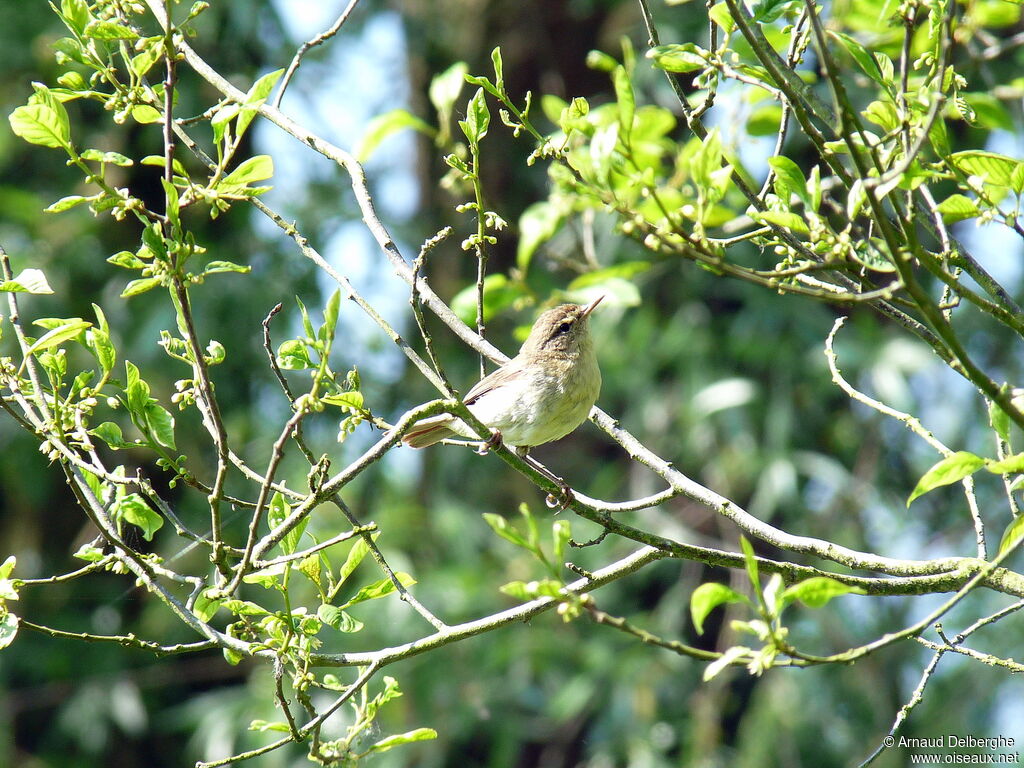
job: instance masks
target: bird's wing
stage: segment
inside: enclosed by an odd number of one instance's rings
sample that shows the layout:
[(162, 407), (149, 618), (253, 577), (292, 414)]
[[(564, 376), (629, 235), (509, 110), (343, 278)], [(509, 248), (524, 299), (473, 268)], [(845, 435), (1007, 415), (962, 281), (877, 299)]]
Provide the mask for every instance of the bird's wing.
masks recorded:
[(520, 366), (517, 358), (515, 358), (483, 378), (467, 392), (463, 400), (466, 405), (470, 405), (486, 394), (512, 381), (520, 373)]

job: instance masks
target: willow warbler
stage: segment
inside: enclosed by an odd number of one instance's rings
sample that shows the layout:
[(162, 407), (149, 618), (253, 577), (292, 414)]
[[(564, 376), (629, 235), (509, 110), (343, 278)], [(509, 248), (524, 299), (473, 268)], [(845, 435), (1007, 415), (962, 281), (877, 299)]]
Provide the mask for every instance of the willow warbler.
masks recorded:
[[(560, 439), (575, 429), (587, 418), (600, 392), (601, 376), (588, 325), (588, 317), (601, 300), (603, 295), (586, 305), (562, 304), (539, 315), (517, 356), (478, 382), (465, 396), (464, 402), (474, 416), (496, 433), (493, 438), (513, 447), (522, 455), (532, 447)], [(448, 413), (421, 421), (403, 437), (404, 442), (415, 448), (421, 448), (453, 436), (478, 438), (475, 432), (460, 419)]]

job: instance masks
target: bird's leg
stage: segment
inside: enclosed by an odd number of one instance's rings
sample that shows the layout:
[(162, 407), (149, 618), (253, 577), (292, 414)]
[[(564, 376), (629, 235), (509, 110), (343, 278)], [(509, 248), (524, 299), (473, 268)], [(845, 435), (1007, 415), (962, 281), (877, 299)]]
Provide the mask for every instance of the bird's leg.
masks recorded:
[(566, 509), (575, 499), (572, 490), (565, 480), (555, 475), (529, 455), (529, 447), (521, 446), (515, 448), (516, 454), (533, 468), (558, 486), (560, 493), (560, 498), (554, 494), (549, 494), (544, 501), (549, 508), (556, 508), (560, 511)]
[(491, 437), (488, 440), (481, 443), (479, 449), (475, 452), (479, 455), (484, 456), (492, 449), (501, 444), (502, 440), (502, 436), (500, 430), (493, 430)]

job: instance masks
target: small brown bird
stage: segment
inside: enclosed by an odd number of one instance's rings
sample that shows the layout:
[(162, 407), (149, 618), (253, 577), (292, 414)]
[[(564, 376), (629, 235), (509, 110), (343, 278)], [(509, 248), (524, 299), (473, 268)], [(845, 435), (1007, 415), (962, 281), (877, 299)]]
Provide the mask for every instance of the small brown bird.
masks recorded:
[[(601, 383), (601, 376), (588, 326), (588, 317), (601, 300), (603, 295), (586, 305), (564, 304), (544, 312), (536, 321), (517, 356), (478, 382), (465, 396), (464, 403), (479, 420), (496, 432), (495, 438), (513, 447), (522, 455), (533, 447), (562, 438), (586, 420), (599, 394)], [(478, 435), (460, 419), (447, 413), (421, 421), (402, 440), (413, 448), (422, 448), (454, 435), (479, 440)]]

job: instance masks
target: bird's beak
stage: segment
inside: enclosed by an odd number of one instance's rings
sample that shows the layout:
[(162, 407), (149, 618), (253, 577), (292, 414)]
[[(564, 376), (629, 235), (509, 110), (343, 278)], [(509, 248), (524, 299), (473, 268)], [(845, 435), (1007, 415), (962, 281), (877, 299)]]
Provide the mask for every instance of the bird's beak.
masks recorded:
[(581, 316), (581, 317), (585, 318), (596, 308), (599, 303), (603, 300), (604, 296), (600, 295), (595, 299), (587, 305), (585, 307)]

